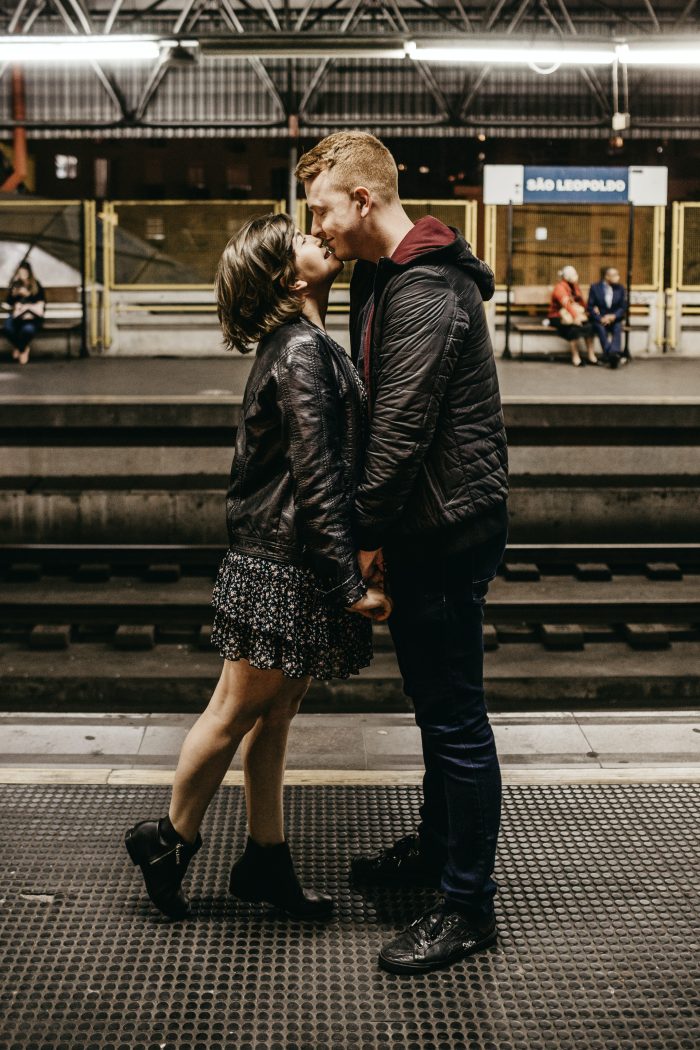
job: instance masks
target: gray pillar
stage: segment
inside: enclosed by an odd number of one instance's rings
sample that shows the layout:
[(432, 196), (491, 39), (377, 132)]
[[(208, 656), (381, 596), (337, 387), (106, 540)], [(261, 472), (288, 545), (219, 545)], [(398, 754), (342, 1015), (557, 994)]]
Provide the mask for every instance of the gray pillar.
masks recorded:
[(296, 218), (297, 190), (298, 183), (294, 173), (298, 162), (298, 147), (295, 141), (290, 145), (289, 156), (289, 176), (288, 183), (287, 212), (292, 218)]

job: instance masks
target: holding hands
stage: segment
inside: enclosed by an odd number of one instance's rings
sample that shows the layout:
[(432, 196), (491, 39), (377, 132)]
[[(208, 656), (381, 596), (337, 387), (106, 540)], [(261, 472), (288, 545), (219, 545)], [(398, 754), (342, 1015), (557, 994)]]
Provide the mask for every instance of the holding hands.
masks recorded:
[(386, 621), (391, 614), (393, 607), (391, 600), (384, 590), (385, 572), (383, 554), (381, 549), (372, 552), (364, 551), (358, 551), (358, 563), (362, 576), (368, 587), (367, 593), (359, 600), (350, 607), (349, 611), (356, 612), (369, 618), (378, 623)]

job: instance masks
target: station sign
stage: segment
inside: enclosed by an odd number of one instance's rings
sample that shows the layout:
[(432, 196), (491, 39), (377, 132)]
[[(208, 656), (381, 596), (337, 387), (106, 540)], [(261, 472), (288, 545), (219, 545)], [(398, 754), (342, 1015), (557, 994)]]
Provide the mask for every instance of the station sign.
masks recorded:
[(606, 167), (602, 168), (580, 167), (554, 167), (524, 166), (523, 203), (628, 203), (628, 169), (624, 167)]
[(486, 165), (484, 169), (484, 204), (573, 204), (594, 203), (605, 204), (666, 205), (668, 168), (658, 166), (626, 167), (564, 167), (509, 165)]

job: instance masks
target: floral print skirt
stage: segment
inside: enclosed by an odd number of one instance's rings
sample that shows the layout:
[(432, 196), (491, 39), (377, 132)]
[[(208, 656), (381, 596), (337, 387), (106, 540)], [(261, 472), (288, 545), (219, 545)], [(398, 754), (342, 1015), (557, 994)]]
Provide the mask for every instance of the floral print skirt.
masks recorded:
[(216, 611), (212, 632), (212, 643), (222, 657), (234, 661), (244, 658), (253, 666), (262, 669), (279, 668), (288, 678), (299, 678), (309, 675), (317, 679), (347, 678), (371, 663), (372, 655), (372, 621), (356, 613), (349, 613), (330, 604), (319, 589), (311, 569), (281, 563), (262, 557), (248, 555), (229, 549), (222, 560), (213, 590), (212, 603)]

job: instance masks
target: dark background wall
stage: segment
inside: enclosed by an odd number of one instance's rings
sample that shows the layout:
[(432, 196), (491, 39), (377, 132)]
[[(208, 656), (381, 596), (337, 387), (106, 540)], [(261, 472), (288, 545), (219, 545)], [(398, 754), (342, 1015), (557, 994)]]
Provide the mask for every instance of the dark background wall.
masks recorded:
[[(116, 140), (95, 138), (91, 141), (68, 139), (30, 141), (30, 153), (35, 163), (35, 193), (54, 198), (107, 196), (115, 199), (284, 198), (287, 191), (288, 144), (285, 140), (239, 139)], [(387, 136), (384, 140), (405, 170), (400, 171), (401, 193), (406, 197), (479, 196), (484, 163), (511, 163), (593, 165), (663, 164), (670, 168), (670, 199), (700, 199), (700, 141), (628, 140), (617, 146), (607, 140), (567, 141), (458, 138), (454, 139), (393, 139)], [(56, 155), (76, 156), (78, 162), (76, 179), (61, 179), (56, 176)], [(107, 162), (107, 181), (100, 184), (95, 165), (101, 159)], [(300, 149), (312, 145), (315, 139), (301, 139)]]

